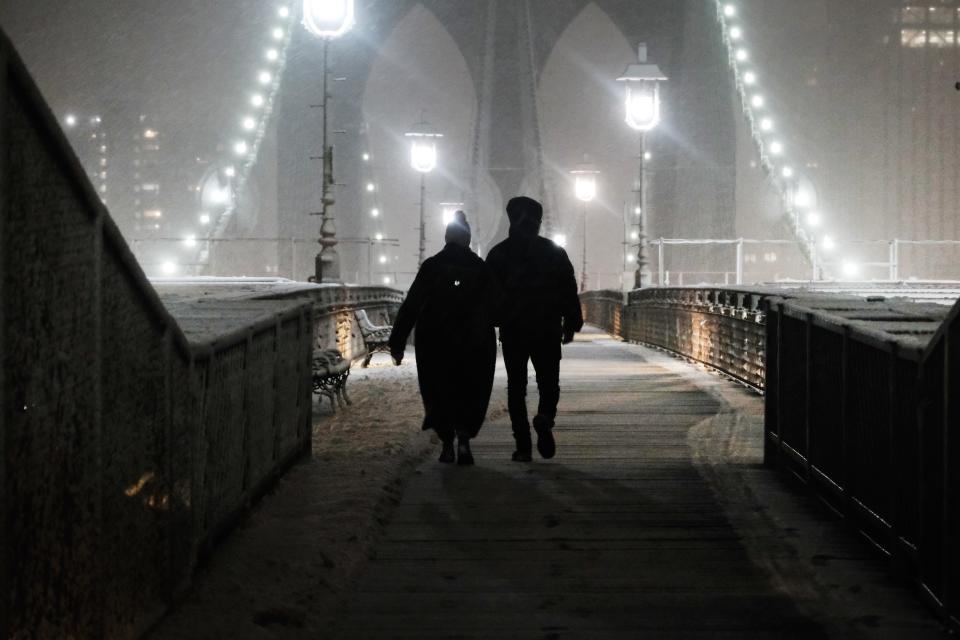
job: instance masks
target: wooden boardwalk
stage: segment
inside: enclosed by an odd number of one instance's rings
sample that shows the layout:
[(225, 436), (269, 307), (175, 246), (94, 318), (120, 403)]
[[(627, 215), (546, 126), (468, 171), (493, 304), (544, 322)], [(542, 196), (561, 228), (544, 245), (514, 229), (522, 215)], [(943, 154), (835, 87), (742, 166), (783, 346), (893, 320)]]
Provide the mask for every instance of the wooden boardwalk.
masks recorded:
[[(344, 607), (332, 636), (343, 638), (744, 638), (834, 638), (827, 615), (802, 602), (756, 558), (766, 550), (729, 517), (730, 503), (699, 465), (691, 437), (703, 424), (735, 412), (721, 397), (636, 347), (622, 345), (595, 332), (563, 351), (561, 412), (557, 422), (558, 455), (554, 460), (520, 464), (508, 461), (513, 445), (506, 417), (487, 423), (474, 446), (478, 466), (466, 469), (425, 462), (410, 482), (376, 554)], [(892, 633), (875, 637), (922, 637), (916, 632), (937, 630), (932, 621), (909, 621)], [(505, 403), (502, 381), (497, 382), (494, 403)], [(760, 405), (743, 392), (747, 404)], [(535, 407), (535, 391), (527, 400)]]

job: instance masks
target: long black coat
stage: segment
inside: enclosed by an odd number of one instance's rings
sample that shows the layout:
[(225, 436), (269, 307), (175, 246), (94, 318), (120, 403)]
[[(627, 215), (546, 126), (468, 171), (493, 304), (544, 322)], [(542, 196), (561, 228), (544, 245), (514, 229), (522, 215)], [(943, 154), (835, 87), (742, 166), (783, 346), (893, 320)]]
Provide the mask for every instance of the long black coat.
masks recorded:
[(474, 437), (483, 424), (491, 395), (496, 358), (494, 319), (498, 297), (495, 281), (484, 262), (468, 248), (450, 243), (440, 252), (423, 263), (398, 313), (390, 339), (391, 351), (402, 350), (411, 331), (416, 327), (415, 346), (419, 385), (425, 409), (423, 429), (435, 429), (442, 437), (455, 431)]

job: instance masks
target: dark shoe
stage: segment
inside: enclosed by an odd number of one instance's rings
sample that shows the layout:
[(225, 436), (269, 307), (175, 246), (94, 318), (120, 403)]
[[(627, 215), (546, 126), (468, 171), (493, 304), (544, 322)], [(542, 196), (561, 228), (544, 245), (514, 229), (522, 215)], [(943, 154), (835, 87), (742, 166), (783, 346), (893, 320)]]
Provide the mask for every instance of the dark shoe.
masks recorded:
[(532, 443), (529, 431), (529, 425), (522, 431), (514, 430), (514, 438), (516, 442), (516, 449), (512, 455), (512, 460), (516, 462), (528, 462), (532, 461)]
[(443, 446), (442, 451), (439, 458), (439, 462), (446, 464), (451, 464), (455, 462), (455, 455), (454, 446), (452, 441), (448, 442), (443, 442)]
[(457, 464), (460, 466), (470, 466), (474, 464), (474, 458), (471, 451), (468, 439), (458, 439), (457, 458)]
[(513, 452), (512, 457), (512, 461), (519, 462), (532, 462), (532, 454), (530, 450), (522, 451), (518, 450)]
[(544, 459), (549, 459), (554, 457), (556, 452), (556, 445), (554, 437), (552, 433), (553, 423), (552, 419), (537, 415), (533, 421), (533, 427), (537, 434), (537, 450)]

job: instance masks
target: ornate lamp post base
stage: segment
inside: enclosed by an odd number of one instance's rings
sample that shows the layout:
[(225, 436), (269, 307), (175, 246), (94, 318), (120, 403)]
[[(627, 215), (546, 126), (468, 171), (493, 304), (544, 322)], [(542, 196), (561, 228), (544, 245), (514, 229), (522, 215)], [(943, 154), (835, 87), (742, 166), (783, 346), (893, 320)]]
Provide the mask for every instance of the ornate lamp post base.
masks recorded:
[(638, 289), (650, 287), (652, 283), (652, 273), (647, 269), (637, 269), (634, 274), (634, 288)]
[(340, 269), (340, 258), (338, 252), (332, 247), (321, 249), (315, 258), (315, 282), (342, 284)]

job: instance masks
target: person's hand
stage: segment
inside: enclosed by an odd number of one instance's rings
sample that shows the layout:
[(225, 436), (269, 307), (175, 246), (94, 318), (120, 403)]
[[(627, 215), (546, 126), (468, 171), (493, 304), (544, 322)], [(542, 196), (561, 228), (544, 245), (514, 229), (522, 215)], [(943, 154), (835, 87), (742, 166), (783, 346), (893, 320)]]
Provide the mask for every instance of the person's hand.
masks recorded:
[(404, 355), (404, 350), (391, 350), (391, 356), (395, 365), (400, 366), (402, 362)]
[(571, 343), (574, 339), (575, 331), (564, 330), (562, 337), (562, 344), (565, 345)]

